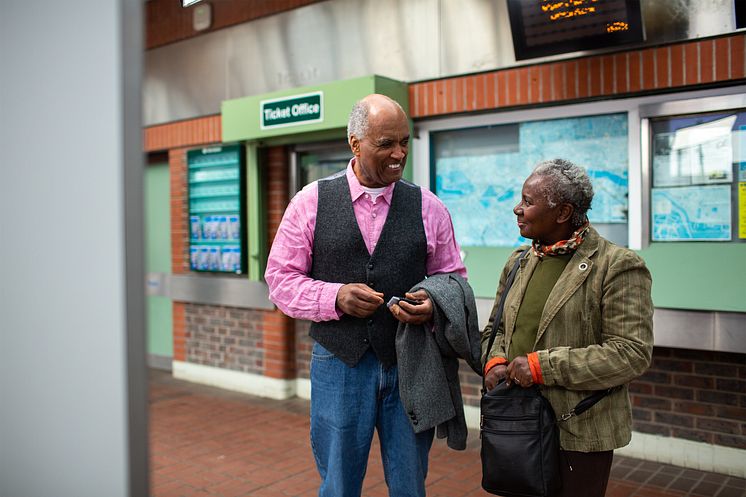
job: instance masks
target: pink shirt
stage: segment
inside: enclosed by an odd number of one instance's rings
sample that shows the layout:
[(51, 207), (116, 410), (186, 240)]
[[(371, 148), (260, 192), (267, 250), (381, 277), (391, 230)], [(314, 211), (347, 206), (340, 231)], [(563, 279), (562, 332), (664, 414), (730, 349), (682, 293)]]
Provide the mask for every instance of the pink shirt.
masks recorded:
[[(272, 245), (264, 278), (270, 289), (270, 298), (285, 314), (295, 318), (317, 321), (338, 320), (342, 315), (336, 307), (336, 295), (342, 284), (314, 280), (308, 276), (311, 269), (313, 244), (318, 200), (318, 185), (315, 181), (305, 187), (290, 201)], [(450, 215), (441, 201), (430, 191), (422, 189), (422, 202), (423, 222), (427, 245), (426, 271), (428, 275), (455, 272), (466, 278), (466, 270), (460, 258), (460, 249), (455, 239)], [(380, 235), (389, 210), (394, 187), (393, 183), (387, 186), (379, 197), (374, 200), (364, 191), (352, 170), (353, 158), (348, 165), (346, 172), (357, 222), (369, 253), (373, 251)]]

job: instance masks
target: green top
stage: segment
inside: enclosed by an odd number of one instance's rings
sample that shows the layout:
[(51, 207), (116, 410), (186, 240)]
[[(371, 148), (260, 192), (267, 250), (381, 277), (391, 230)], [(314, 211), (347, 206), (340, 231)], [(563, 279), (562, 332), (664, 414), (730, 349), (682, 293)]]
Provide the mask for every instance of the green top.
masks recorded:
[(567, 264), (572, 257), (572, 253), (560, 255), (549, 255), (540, 259), (530, 279), (516, 318), (515, 330), (512, 335), (512, 339), (508, 351), (508, 360), (511, 361), (515, 358), (533, 351), (539, 325), (545, 304), (549, 295)]

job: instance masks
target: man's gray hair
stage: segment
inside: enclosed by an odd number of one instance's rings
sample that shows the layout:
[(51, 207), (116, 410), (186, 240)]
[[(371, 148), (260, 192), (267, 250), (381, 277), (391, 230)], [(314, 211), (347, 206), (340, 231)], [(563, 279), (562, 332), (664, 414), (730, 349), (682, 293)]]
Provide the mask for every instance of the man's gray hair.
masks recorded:
[(364, 138), (368, 130), (368, 119), (370, 107), (368, 102), (361, 100), (355, 103), (350, 114), (348, 122), (347, 131), (348, 141), (353, 135), (360, 139)]
[[(370, 102), (365, 99), (361, 99), (354, 104), (349, 117), (347, 129), (348, 142), (353, 135), (359, 139), (363, 139), (367, 135), (369, 124), (368, 120), (370, 109)], [(400, 109), (402, 113), (405, 113), (403, 109), (399, 103), (389, 97), (385, 97), (388, 99)]]
[(570, 221), (574, 228), (580, 227), (585, 221), (587, 212), (591, 207), (592, 200), (594, 195), (592, 183), (585, 169), (567, 160), (560, 158), (541, 162), (535, 167), (531, 175), (545, 177), (551, 179), (545, 183), (544, 193), (550, 208), (563, 203), (571, 204), (574, 208), (574, 212)]

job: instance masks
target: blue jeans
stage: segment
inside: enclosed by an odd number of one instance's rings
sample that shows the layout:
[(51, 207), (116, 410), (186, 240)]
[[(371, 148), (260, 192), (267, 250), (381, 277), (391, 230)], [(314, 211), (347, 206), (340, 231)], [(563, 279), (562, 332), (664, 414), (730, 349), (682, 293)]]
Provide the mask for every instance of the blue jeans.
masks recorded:
[(378, 431), (385, 477), (390, 497), (424, 497), (429, 451), (433, 441), (434, 429), (415, 434), (399, 397), (397, 368), (384, 369), (372, 350), (368, 351), (354, 368), (349, 367), (316, 342), (312, 350), (311, 371), (311, 442), (318, 470), (322, 480), (318, 497), (360, 497), (374, 429)]

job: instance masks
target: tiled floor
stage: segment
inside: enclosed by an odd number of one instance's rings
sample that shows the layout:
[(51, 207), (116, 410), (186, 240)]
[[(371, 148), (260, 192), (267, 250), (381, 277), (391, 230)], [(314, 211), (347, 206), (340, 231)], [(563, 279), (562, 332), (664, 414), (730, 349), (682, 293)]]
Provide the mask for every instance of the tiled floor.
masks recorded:
[[(152, 370), (150, 388), (151, 493), (155, 497), (240, 497), (276, 497), (315, 496), (319, 482), (309, 444), (308, 402), (298, 399), (279, 401), (258, 398), (175, 380), (167, 373)], [(616, 456), (606, 497), (746, 497), (746, 480)], [(448, 449), (443, 441), (437, 439), (432, 450), (427, 484), (429, 497), (466, 497), (489, 496), (480, 487), (481, 471), (477, 435), (470, 431), (469, 448), (460, 452)], [(367, 497), (387, 497), (387, 493), (377, 445), (374, 441), (363, 493)]]

